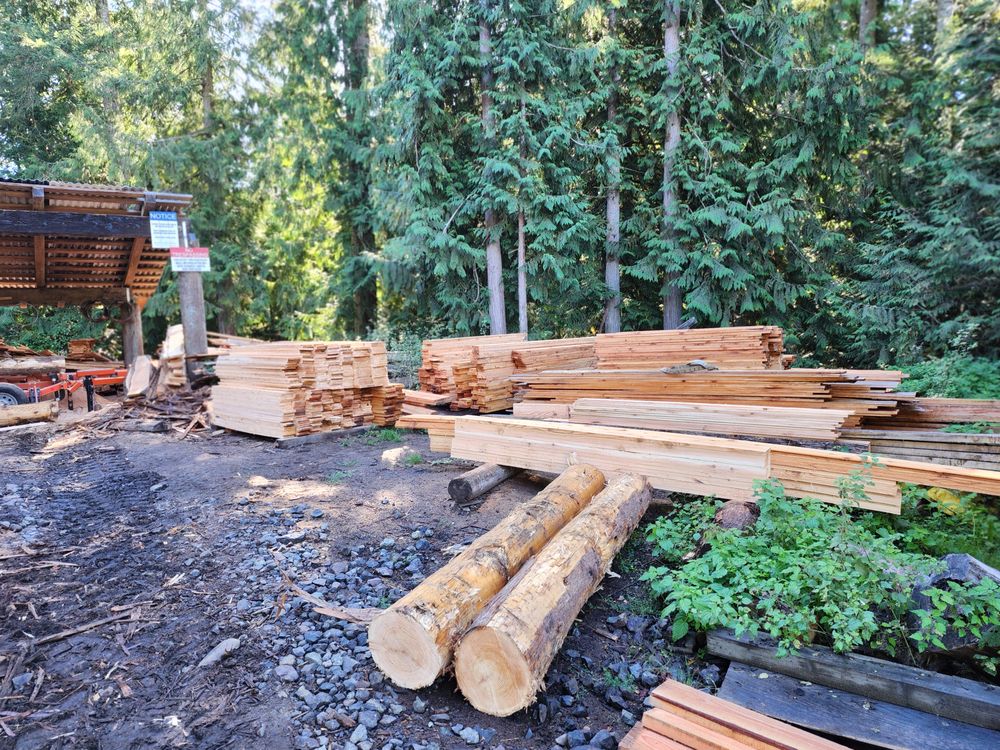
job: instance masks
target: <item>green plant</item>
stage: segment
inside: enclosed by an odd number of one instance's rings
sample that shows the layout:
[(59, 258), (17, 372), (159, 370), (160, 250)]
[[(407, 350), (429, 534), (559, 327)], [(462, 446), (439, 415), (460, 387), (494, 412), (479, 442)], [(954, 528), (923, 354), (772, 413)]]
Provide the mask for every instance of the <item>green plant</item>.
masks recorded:
[(973, 423), (953, 424), (942, 428), (941, 432), (963, 434), (987, 434), (1000, 432), (1000, 423), (993, 423), (982, 421), (978, 421)]
[[(675, 569), (654, 565), (642, 577), (664, 601), (663, 616), (673, 619), (673, 638), (680, 639), (691, 629), (731, 628), (738, 633), (766, 633), (778, 639), (782, 652), (798, 647), (817, 634), (841, 652), (863, 646), (892, 653), (911, 642), (919, 651), (927, 647), (927, 637), (914, 638), (907, 625), (912, 589), (919, 578), (941, 567), (938, 561), (926, 555), (904, 549), (903, 534), (854, 520), (850, 505), (859, 499), (864, 476), (855, 476), (842, 488), (848, 502), (840, 508), (811, 499), (788, 499), (780, 482), (761, 482), (755, 491), (761, 517), (748, 532), (718, 528), (711, 521), (717, 503), (711, 500), (695, 501), (673, 516), (661, 518), (647, 528), (647, 536), (660, 556), (674, 564), (698, 544), (703, 553)], [(990, 601), (996, 609), (999, 597), (979, 588), (961, 586), (953, 592), (954, 610), (934, 610), (917, 632), (938, 632), (951, 626), (969, 607), (981, 621)]]
[(385, 443), (393, 443), (402, 441), (402, 435), (400, 431), (394, 428), (387, 427), (377, 429), (370, 431), (363, 436), (362, 440), (366, 445), (373, 446)]
[(346, 480), (349, 476), (348, 472), (340, 470), (336, 470), (326, 476), (325, 481), (330, 484), (340, 484)]

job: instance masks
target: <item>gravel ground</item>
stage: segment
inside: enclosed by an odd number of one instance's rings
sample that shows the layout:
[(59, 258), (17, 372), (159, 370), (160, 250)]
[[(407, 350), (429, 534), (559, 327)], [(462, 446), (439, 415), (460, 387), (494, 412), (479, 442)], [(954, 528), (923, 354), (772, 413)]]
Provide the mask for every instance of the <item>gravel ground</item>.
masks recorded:
[[(404, 443), (380, 441), (375, 433), (281, 451), (267, 441), (224, 433), (186, 438), (138, 433), (101, 436), (78, 430), (60, 433), (7, 433), (0, 436), (0, 739), (0, 748), (348, 748), (613, 748), (641, 713), (648, 690), (670, 675), (703, 685), (719, 681), (719, 668), (669, 647), (644, 585), (636, 579), (648, 561), (642, 544), (629, 544), (599, 593), (589, 602), (558, 656), (535, 706), (506, 719), (483, 716), (464, 703), (450, 676), (419, 692), (395, 688), (371, 661), (364, 626), (320, 616), (289, 588), (289, 580), (330, 603), (350, 607), (386, 607), (540, 487), (526, 478), (507, 482), (476, 511), (455, 511), (447, 498), (447, 481), (467, 467), (435, 458), (421, 434), (404, 434)], [(384, 450), (406, 444), (424, 460), (389, 469), (379, 461)], [(239, 639), (239, 646), (212, 666), (197, 664), (225, 639)]]

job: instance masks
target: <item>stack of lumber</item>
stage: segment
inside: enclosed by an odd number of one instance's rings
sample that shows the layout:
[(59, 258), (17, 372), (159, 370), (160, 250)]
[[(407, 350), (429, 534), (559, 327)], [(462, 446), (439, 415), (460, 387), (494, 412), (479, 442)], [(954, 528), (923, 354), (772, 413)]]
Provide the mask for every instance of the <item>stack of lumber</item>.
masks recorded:
[[(826, 441), (834, 441), (840, 437), (844, 423), (852, 418), (852, 411), (838, 410), (700, 403), (604, 399), (578, 399), (569, 408), (569, 421), (578, 423), (704, 434), (732, 435)], [(554, 404), (555, 410), (564, 405)]]
[[(604, 398), (833, 409), (851, 411), (853, 416), (844, 423), (848, 427), (858, 426), (865, 416), (896, 414), (896, 402), (893, 394), (887, 391), (884, 380), (870, 381), (863, 375), (844, 370), (813, 369), (771, 370), (700, 370), (688, 372), (662, 372), (658, 370), (598, 370), (553, 371), (531, 374), (516, 375), (514, 379), (523, 400), (571, 403), (581, 398)], [(853, 385), (851, 396), (836, 396), (833, 391), (836, 386)]]
[(454, 431), (455, 417), (447, 415), (430, 414), (426, 415), (414, 414), (404, 414), (396, 421), (396, 426), (403, 429), (426, 430), (429, 437), (429, 448), (433, 451), (445, 453), (451, 453)]
[(938, 398), (913, 398), (902, 398), (899, 403), (898, 413), (890, 418), (884, 418), (877, 415), (868, 416), (864, 420), (864, 426), (876, 429), (931, 430), (942, 428), (952, 424), (981, 422), (1000, 423), (1000, 400), (985, 400)]
[(619, 746), (623, 750), (677, 750), (681, 748), (707, 750), (847, 750), (843, 746), (783, 722), (701, 691), (672, 679), (652, 691), (651, 698), (653, 707), (644, 714), (641, 721), (623, 740)]
[(276, 438), (298, 436), (374, 423), (385, 426), (393, 424), (400, 413), (403, 397), (402, 387), (388, 382), (384, 358), (385, 350), (382, 342), (273, 342), (233, 347), (218, 358), (216, 369), (220, 383), (212, 389), (216, 425), (244, 432)]
[(783, 357), (783, 333), (781, 328), (773, 326), (739, 327), (679, 330), (662, 330), (606, 334), (596, 336), (597, 368), (602, 369), (618, 369), (623, 370), (666, 367), (685, 364), (693, 360), (703, 360), (722, 369), (782, 369), (786, 366)]
[(526, 334), (520, 333), (492, 336), (479, 336), (444, 339), (429, 339), (422, 342), (422, 363), (418, 373), (419, 384), (422, 390), (438, 393), (455, 393), (453, 366), (458, 362), (468, 362), (470, 349), (481, 343), (501, 343), (505, 341), (526, 341)]
[(913, 459), (950, 466), (959, 466), (1000, 471), (1000, 434), (947, 433), (936, 430), (905, 430), (899, 429), (887, 430), (858, 429), (842, 431), (842, 437), (849, 440), (863, 442), (871, 452), (883, 456)]
[(59, 403), (54, 400), (8, 406), (0, 406), (0, 427), (5, 427), (54, 420), (58, 417)]
[(401, 415), (404, 397), (402, 384), (388, 384), (388, 385), (371, 388), (368, 394), (371, 404), (373, 421), (376, 426), (394, 426)]
[[(840, 482), (860, 471), (866, 480), (867, 499), (858, 504), (864, 509), (899, 514), (901, 501), (899, 482), (1000, 496), (1000, 472), (884, 458), (873, 466), (858, 454), (705, 436), (569, 423), (489, 417), (451, 417), (454, 432), (450, 452), (452, 457), (537, 471), (556, 472), (578, 461), (590, 462), (609, 476), (632, 472), (646, 477), (655, 489), (747, 501), (753, 498), (755, 480), (780, 479), (790, 497), (811, 497), (834, 504), (841, 504)], [(448, 416), (433, 417), (439, 436), (433, 450), (446, 448)], [(409, 423), (416, 430), (424, 425)]]

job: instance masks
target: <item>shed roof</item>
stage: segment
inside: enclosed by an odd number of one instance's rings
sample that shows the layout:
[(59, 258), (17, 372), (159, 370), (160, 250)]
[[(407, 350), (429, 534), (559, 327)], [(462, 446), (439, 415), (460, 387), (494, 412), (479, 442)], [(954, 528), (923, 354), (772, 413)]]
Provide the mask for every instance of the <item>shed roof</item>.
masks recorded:
[(22, 182), (0, 181), (0, 305), (25, 304), (81, 304), (93, 302), (118, 303), (132, 299), (141, 306), (155, 292), (170, 252), (151, 247), (148, 212), (158, 210), (184, 212), (192, 202), (191, 195), (145, 191), (137, 188), (57, 182)]

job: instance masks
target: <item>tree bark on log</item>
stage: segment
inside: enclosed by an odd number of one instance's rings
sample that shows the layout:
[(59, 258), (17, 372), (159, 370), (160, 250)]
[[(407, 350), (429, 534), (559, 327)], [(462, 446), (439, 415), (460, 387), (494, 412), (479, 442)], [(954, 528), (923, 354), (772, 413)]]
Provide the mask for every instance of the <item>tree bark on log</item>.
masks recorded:
[(604, 475), (594, 467), (581, 464), (569, 468), (531, 500), (518, 506), (491, 530), (480, 537), (465, 550), (376, 618), (368, 628), (369, 644), (375, 663), (383, 673), (399, 686), (414, 689), (429, 686), (443, 672), (449, 663), (455, 644), (477, 615), (531, 556), (535, 554), (604, 487)]
[(31, 356), (0, 360), (0, 376), (44, 376), (50, 373), (65, 370), (65, 358), (56, 356)]
[(457, 505), (466, 506), (472, 504), (478, 498), (496, 486), (520, 473), (522, 469), (492, 464), (484, 464), (449, 481), (448, 490), (451, 498)]
[(0, 427), (4, 427), (43, 421), (51, 421), (56, 419), (58, 412), (58, 401), (43, 401), (42, 402), (4, 407), (0, 407)]
[(529, 563), (518, 574), (476, 619), (456, 650), (455, 673), (461, 691), (477, 710), (496, 716), (507, 716), (531, 704), (551, 663), (583, 606), (598, 587), (616, 555), (638, 524), (649, 505), (651, 492), (644, 478), (626, 474), (616, 478)]

